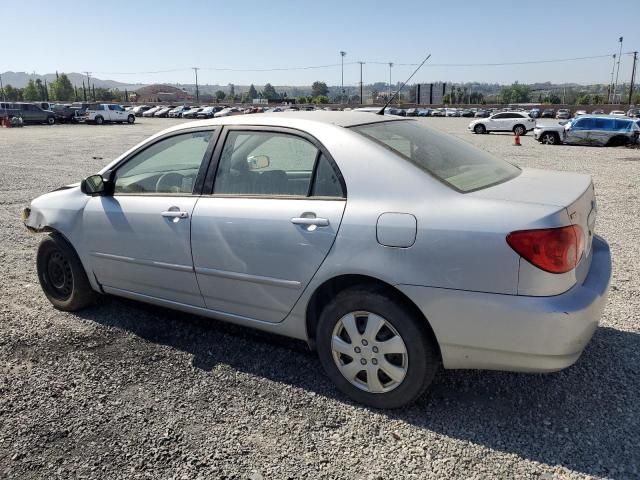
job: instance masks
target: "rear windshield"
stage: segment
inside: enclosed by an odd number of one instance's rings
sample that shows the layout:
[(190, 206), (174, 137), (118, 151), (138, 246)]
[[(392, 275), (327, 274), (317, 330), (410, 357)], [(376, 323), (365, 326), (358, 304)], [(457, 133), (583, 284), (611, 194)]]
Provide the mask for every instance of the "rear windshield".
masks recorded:
[(389, 149), (456, 190), (465, 193), (485, 188), (506, 181), (519, 175), (520, 168), (497, 158), (462, 141), (422, 126), (417, 121), (391, 121), (352, 127), (352, 129)]

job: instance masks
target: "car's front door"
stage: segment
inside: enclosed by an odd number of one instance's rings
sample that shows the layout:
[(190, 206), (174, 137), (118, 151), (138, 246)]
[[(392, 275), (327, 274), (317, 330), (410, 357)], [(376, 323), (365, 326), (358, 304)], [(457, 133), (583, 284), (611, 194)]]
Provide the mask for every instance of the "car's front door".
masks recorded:
[(572, 144), (590, 144), (593, 140), (591, 134), (593, 119), (589, 118), (581, 118), (573, 121), (565, 130), (565, 143)]
[(235, 128), (228, 131), (224, 145), (218, 145), (219, 157), (212, 195), (202, 197), (196, 205), (192, 223), (192, 250), (196, 274), (207, 308), (228, 314), (270, 322), (279, 322), (285, 318), (331, 249), (340, 225), (346, 202), (346, 193), (340, 172), (326, 151), (313, 139), (304, 135), (282, 130), (252, 130)]
[(91, 197), (84, 211), (84, 233), (93, 273), (105, 290), (114, 293), (128, 292), (190, 305), (204, 306), (193, 268), (190, 239), (192, 214), (199, 196), (198, 187), (204, 177), (215, 134), (213, 130), (183, 132), (162, 138), (132, 156), (114, 170), (113, 177), (113, 195)]

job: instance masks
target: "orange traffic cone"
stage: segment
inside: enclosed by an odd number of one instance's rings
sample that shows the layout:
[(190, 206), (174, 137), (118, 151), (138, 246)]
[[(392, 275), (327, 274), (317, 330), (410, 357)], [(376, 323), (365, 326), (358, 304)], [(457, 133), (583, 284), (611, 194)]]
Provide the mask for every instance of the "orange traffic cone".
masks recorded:
[(521, 146), (520, 137), (520, 136), (516, 131), (514, 141), (514, 146)]

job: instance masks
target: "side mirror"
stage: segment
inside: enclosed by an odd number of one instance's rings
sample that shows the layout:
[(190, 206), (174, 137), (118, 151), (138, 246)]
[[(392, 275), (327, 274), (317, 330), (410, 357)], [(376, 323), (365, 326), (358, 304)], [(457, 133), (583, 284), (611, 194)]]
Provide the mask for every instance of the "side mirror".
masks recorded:
[(83, 180), (80, 185), (81, 190), (84, 194), (94, 196), (103, 194), (105, 191), (105, 183), (103, 178), (100, 174), (96, 174), (88, 177)]
[(267, 168), (270, 164), (270, 158), (266, 155), (258, 155), (254, 156), (248, 156), (247, 161), (249, 166), (249, 170), (257, 170)]

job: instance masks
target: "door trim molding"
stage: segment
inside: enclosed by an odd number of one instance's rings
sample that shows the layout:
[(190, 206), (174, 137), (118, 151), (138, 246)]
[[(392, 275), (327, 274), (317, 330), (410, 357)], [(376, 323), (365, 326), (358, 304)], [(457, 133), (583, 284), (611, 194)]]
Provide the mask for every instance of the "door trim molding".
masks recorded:
[(105, 259), (141, 265), (187, 272), (193, 272), (194, 270), (191, 265), (183, 265), (136, 258), (104, 253), (98, 252), (91, 252), (92, 256)]
[(195, 267), (195, 273), (210, 276), (225, 278), (235, 280), (244, 281), (294, 289), (298, 289), (302, 286), (301, 282), (292, 280), (285, 280), (272, 277), (260, 276), (243, 273), (200, 267)]

